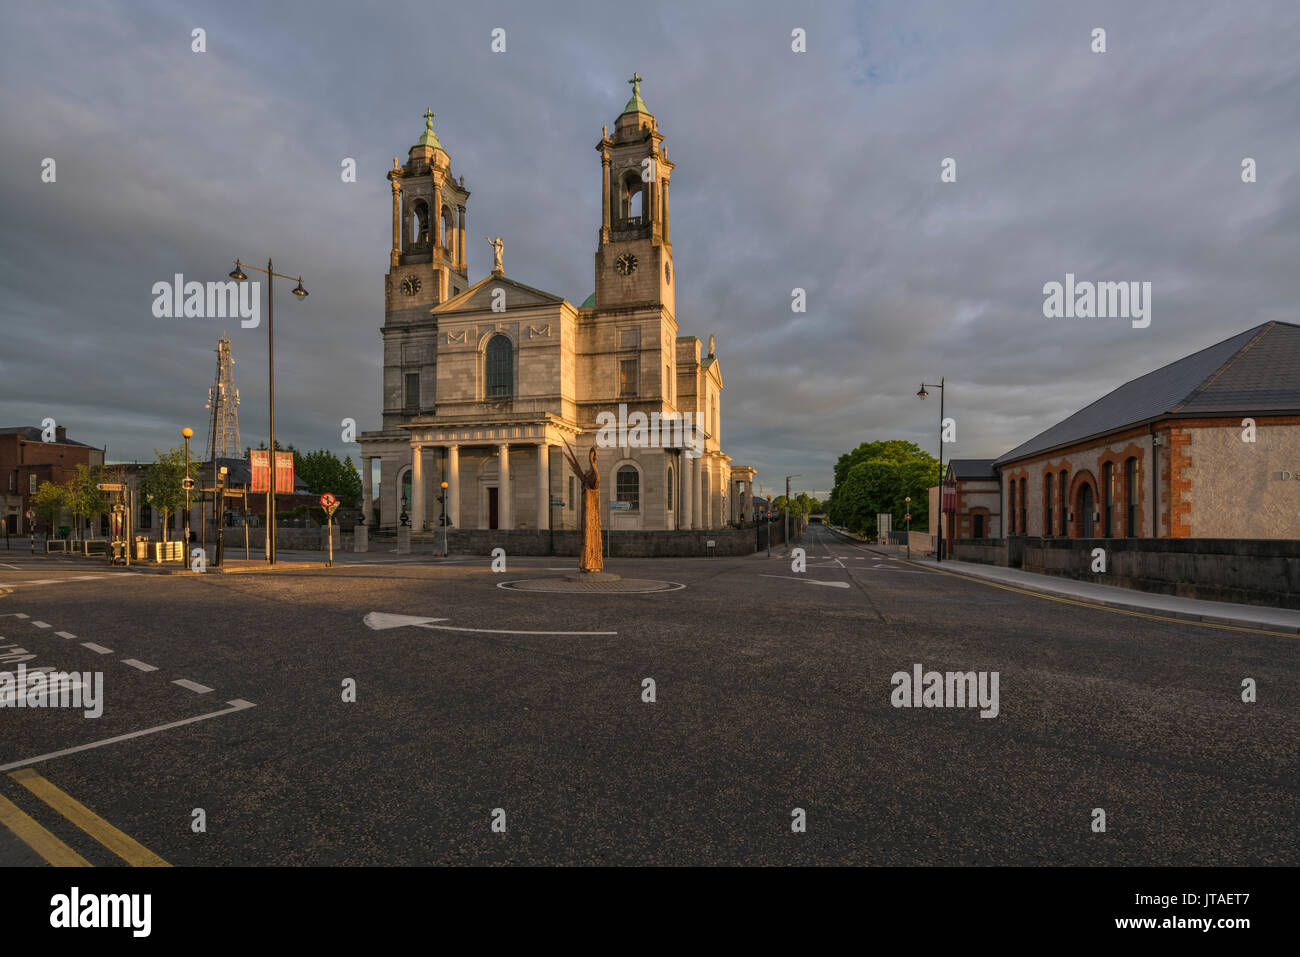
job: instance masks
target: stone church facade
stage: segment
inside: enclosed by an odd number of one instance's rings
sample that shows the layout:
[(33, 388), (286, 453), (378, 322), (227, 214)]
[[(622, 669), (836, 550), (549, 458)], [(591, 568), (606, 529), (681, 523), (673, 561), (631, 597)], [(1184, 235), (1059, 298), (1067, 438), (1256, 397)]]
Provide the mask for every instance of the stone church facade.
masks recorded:
[[(675, 314), (675, 267), (670, 236), (670, 186), (674, 165), (666, 157), (656, 119), (646, 108), (634, 76), (632, 99), (596, 145), (601, 161), (602, 216), (595, 255), (595, 291), (580, 305), (505, 276), (502, 240), (493, 240), (494, 268), (486, 278), (470, 284), (467, 271), (466, 211), (469, 194), (425, 113), (426, 129), (404, 163), (391, 169), (393, 233), (385, 301), (382, 429), (361, 434), (364, 501), (373, 503), (372, 461), (379, 460), (378, 525), (394, 528), (405, 515), (415, 533), (440, 526), (442, 482), (449, 523), (455, 529), (580, 529), (583, 491), (562, 456), (566, 440), (585, 465), (588, 448), (597, 445), (605, 528), (650, 530), (713, 529), (749, 519), (754, 469), (734, 467), (722, 448), (720, 397), (724, 384), (717, 356), (696, 337), (679, 335)], [(622, 432), (599, 428), (614, 418), (634, 426)], [(639, 421), (665, 427), (637, 431)]]

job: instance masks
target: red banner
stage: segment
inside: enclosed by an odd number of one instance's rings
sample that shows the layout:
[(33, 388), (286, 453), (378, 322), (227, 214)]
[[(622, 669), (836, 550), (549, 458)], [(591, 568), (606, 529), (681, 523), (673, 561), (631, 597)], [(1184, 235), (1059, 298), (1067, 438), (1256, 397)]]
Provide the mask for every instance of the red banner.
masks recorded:
[(275, 464), (276, 470), (275, 482), (276, 486), (276, 494), (294, 494), (294, 465), (292, 452), (277, 451)]
[(270, 481), (269, 477), (270, 467), (269, 453), (265, 450), (250, 450), (250, 462), (252, 474), (250, 492), (269, 492)]
[(942, 512), (949, 513), (956, 513), (956, 507), (957, 491), (955, 485), (947, 485), (943, 487), (943, 495)]

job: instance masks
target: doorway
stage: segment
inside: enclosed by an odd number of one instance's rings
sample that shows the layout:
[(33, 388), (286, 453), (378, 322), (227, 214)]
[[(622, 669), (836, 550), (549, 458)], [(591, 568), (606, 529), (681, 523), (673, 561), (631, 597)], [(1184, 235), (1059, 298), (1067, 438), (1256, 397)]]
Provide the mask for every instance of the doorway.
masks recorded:
[(488, 499), (488, 528), (493, 530), (498, 529), (499, 508), (498, 491), (498, 487), (490, 487), (487, 489)]

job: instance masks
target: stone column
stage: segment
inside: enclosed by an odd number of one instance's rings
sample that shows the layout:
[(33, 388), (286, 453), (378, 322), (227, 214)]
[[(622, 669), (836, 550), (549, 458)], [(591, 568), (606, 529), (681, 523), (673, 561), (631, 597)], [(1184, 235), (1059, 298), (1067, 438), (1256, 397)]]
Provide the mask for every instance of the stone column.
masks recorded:
[(684, 453), (680, 456), (679, 467), (681, 484), (678, 529), (689, 529), (693, 527), (692, 491), (694, 486), (693, 469), (693, 459)]
[(425, 512), (425, 496), (423, 462), (423, 447), (415, 444), (412, 448), (412, 492), (411, 513), (410, 517), (412, 529), (416, 534), (424, 530)]
[[(431, 242), (435, 248), (441, 247), (444, 243), (442, 220), (441, 178), (436, 175), (433, 179), (433, 207), (432, 211), (433, 221), (431, 233)], [(438, 257), (434, 256), (435, 262)]]
[(458, 450), (458, 444), (452, 444), (448, 446), (447, 461), (447, 476), (446, 481), (448, 482), (447, 499), (448, 520), (451, 526), (460, 529), (459, 463)]
[(364, 521), (367, 525), (374, 521), (371, 504), (373, 499), (371, 457), (363, 455), (360, 460), (363, 486), (361, 510)]
[(545, 441), (538, 444), (537, 525), (538, 530), (548, 530), (550, 526), (550, 497), (549, 474), (549, 446)]
[(747, 523), (752, 520), (753, 513), (752, 500), (753, 496), (752, 485), (752, 480), (747, 478), (745, 481), (745, 495), (743, 519)]
[(498, 520), (500, 529), (512, 529), (514, 525), (511, 502), (508, 443), (501, 443), (499, 447), (499, 465)]
[(390, 173), (393, 203), (392, 238), (392, 248), (390, 258), (391, 266), (399, 266), (401, 232), (400, 211), (400, 181)]
[(610, 201), (610, 177), (611, 159), (608, 152), (602, 151), (602, 188), (603, 206), (601, 238), (603, 242), (607, 242), (609, 238), (611, 208)]
[(663, 228), (663, 242), (670, 243), (669, 232), (670, 204), (669, 203), (669, 184), (667, 180), (662, 181), (662, 192), (663, 212), (662, 216)]
[(705, 500), (704, 465), (704, 458), (702, 456), (694, 460), (693, 473), (695, 484), (693, 491), (693, 496), (695, 503), (695, 519), (693, 527), (699, 529), (707, 529), (707, 504)]
[(465, 252), (465, 234), (466, 230), (465, 219), (465, 205), (457, 205), (457, 218), (458, 230), (456, 256), (456, 260), (458, 267), (462, 270), (466, 268)]

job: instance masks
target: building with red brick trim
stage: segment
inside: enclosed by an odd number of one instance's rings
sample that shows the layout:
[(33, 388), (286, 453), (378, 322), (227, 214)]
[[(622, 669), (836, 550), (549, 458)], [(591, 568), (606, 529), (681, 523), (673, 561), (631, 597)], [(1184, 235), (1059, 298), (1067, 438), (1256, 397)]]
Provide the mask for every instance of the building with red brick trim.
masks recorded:
[[(1126, 383), (992, 462), (1000, 478), (1000, 508), (1005, 536), (1092, 538), (1141, 538), (1300, 539), (1300, 324), (1267, 322)], [(963, 538), (962, 509), (959, 500), (957, 538)]]
[(77, 465), (95, 466), (104, 464), (105, 450), (67, 438), (65, 426), (56, 426), (51, 441), (45, 441), (42, 428), (33, 426), (0, 428), (0, 514), (7, 534), (26, 534), (38, 520), (30, 521), (25, 518), (26, 511), (32, 507), (32, 498), (42, 483), (64, 484), (75, 476)]

